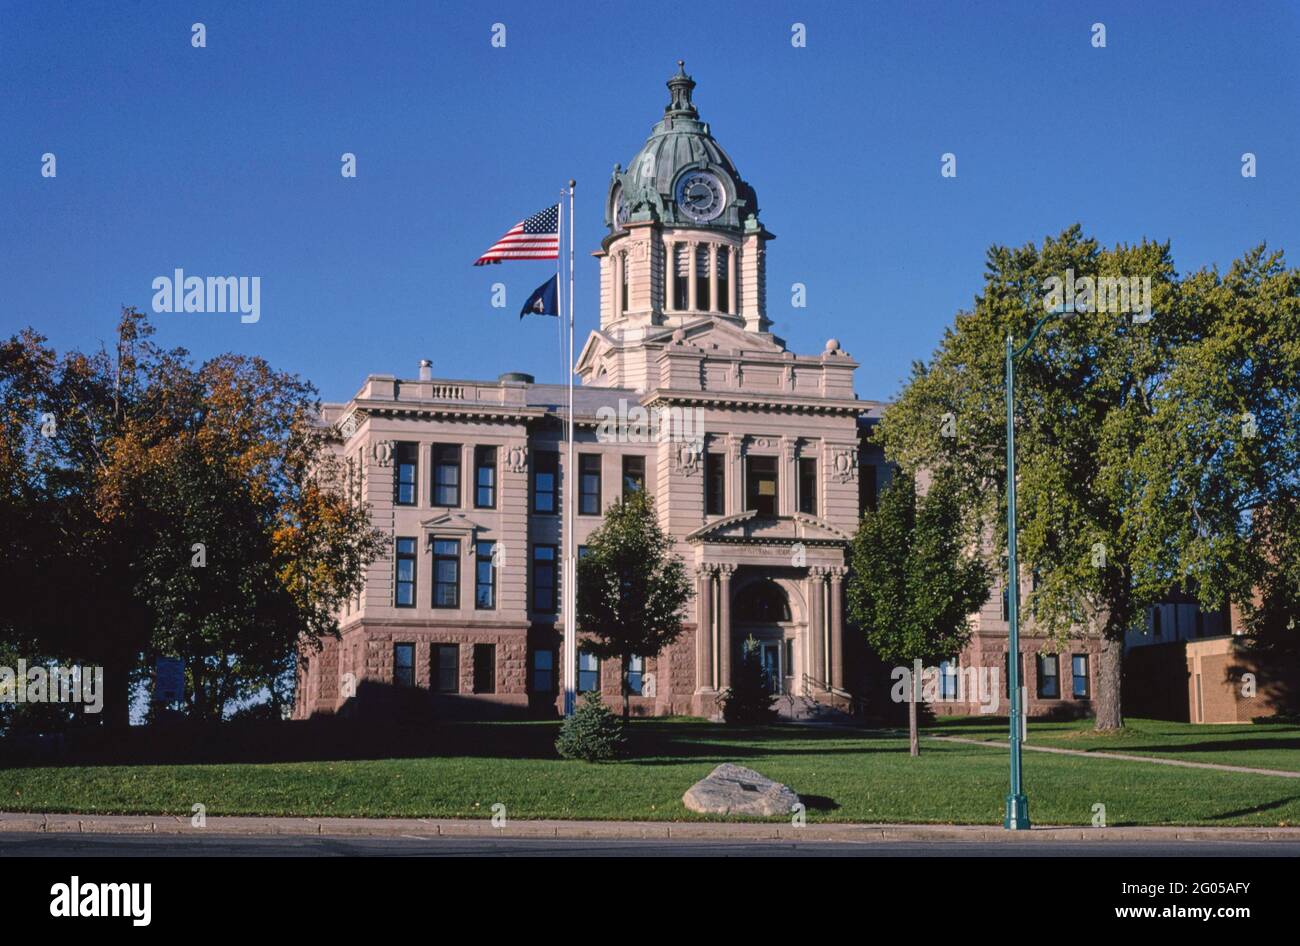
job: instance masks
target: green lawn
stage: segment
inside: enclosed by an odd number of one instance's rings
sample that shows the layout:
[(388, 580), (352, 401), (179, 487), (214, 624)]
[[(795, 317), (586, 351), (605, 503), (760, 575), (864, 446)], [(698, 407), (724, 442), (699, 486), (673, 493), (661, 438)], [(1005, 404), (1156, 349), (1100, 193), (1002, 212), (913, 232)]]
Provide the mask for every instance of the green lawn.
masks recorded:
[[(1300, 772), (1300, 726), (1283, 724), (1200, 725), (1139, 719), (1126, 720), (1125, 728), (1115, 733), (1096, 733), (1091, 719), (1068, 722), (1029, 722), (1029, 744), (1089, 751), (1105, 751), (1154, 757)], [(1009, 736), (1006, 717), (945, 717), (923, 731), (928, 734), (1003, 741)]]
[[(556, 723), (446, 724), (446, 747), (425, 758), (259, 764), (10, 768), (0, 772), (0, 810), (47, 812), (189, 814), (194, 803), (203, 803), (210, 815), (489, 817), (493, 803), (505, 803), (510, 818), (700, 820), (679, 802), (683, 791), (718, 763), (734, 760), (790, 785), (806, 800), (809, 821), (965, 823), (1000, 823), (1007, 782), (1006, 754), (987, 748), (924, 740), (921, 758), (908, 757), (905, 739), (894, 735), (777, 726), (738, 732), (694, 719), (634, 721), (635, 760), (599, 766), (559, 760), (552, 751)], [(1272, 777), (1030, 753), (1024, 759), (1025, 782), (1035, 823), (1086, 825), (1095, 803), (1105, 804), (1109, 824), (1300, 825), (1300, 782)], [(1272, 738), (1271, 727), (1252, 727), (1250, 736)], [(1077, 739), (1067, 727), (1051, 738)], [(948, 722), (946, 728), (970, 733), (977, 730)]]

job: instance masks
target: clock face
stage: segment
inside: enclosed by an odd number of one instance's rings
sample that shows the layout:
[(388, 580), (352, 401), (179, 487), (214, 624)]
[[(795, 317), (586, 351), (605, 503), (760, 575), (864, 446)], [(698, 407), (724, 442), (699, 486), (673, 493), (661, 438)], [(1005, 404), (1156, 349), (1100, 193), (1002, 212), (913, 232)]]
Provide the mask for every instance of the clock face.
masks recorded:
[(616, 225), (621, 228), (625, 228), (627, 223), (629, 214), (625, 197), (621, 185), (616, 185), (614, 194), (615, 220)]
[(714, 219), (720, 215), (726, 203), (726, 193), (721, 182), (717, 176), (707, 171), (690, 171), (679, 178), (675, 195), (677, 204), (687, 218), (696, 222), (706, 222)]

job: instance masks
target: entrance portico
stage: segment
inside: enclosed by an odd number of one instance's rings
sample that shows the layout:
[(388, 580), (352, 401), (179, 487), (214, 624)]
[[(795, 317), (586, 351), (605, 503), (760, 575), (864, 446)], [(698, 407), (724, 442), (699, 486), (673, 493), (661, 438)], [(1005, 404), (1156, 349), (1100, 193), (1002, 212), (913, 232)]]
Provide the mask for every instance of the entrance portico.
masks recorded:
[(771, 670), (773, 692), (791, 698), (782, 703), (792, 707), (795, 698), (833, 704), (843, 689), (843, 582), (848, 535), (822, 520), (808, 515), (762, 517), (752, 510), (716, 521), (688, 535), (686, 541), (696, 549), (697, 615), (695, 712), (712, 717), (719, 711), (718, 698), (730, 685), (745, 640), (752, 636), (760, 646), (765, 668)]

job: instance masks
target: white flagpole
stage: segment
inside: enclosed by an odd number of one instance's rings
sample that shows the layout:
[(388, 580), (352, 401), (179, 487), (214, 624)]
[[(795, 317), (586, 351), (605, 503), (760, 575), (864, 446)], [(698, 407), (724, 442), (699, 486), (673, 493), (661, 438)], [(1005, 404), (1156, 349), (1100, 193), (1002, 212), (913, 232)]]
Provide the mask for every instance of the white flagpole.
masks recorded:
[(567, 439), (568, 443), (562, 499), (564, 514), (563, 528), (565, 565), (563, 596), (565, 717), (571, 716), (575, 709), (577, 667), (576, 628), (576, 553), (574, 530), (575, 493), (574, 414), (574, 245), (574, 192), (576, 181), (569, 179), (569, 233), (568, 237), (569, 275), (568, 305), (569, 309), (567, 377), (568, 389), (568, 414)]
[(563, 255), (560, 247), (563, 236), (563, 229), (564, 213), (563, 200), (565, 192), (563, 187), (560, 194), (561, 199), (557, 204), (557, 233), (556, 280), (557, 284), (556, 295), (556, 306), (557, 330), (559, 337), (560, 350), (562, 361), (566, 360), (566, 353), (564, 343), (563, 314), (564, 296), (562, 282), (562, 263)]

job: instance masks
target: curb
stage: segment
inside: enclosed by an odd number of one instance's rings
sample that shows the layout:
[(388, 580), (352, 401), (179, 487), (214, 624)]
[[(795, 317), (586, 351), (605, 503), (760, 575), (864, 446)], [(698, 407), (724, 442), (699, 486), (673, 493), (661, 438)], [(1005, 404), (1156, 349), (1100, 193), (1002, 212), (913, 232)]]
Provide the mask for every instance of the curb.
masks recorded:
[(1207, 841), (1300, 842), (1300, 827), (1184, 827), (1166, 826), (1093, 828), (1043, 825), (1024, 832), (1012, 832), (990, 825), (827, 824), (796, 826), (788, 823), (513, 820), (495, 828), (489, 819), (319, 818), (216, 816), (206, 818), (206, 828), (192, 828), (189, 816), (170, 815), (142, 816), (0, 813), (0, 833), (213, 835), (425, 838), (452, 837), (650, 839), (829, 841), (862, 842), (1006, 842)]

